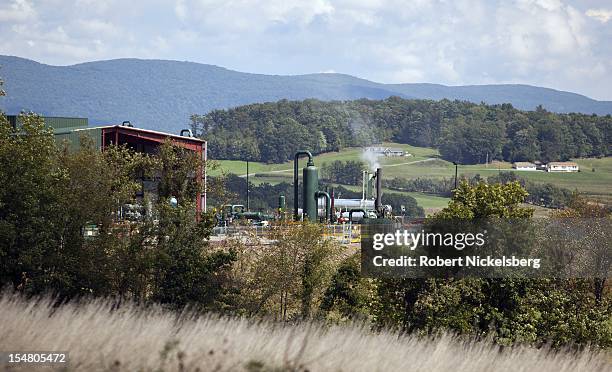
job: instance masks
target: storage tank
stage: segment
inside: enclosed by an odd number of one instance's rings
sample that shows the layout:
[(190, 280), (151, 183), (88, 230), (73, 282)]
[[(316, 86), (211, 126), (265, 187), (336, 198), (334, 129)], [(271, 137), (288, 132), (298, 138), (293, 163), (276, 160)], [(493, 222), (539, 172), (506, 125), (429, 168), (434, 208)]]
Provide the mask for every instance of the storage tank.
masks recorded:
[(374, 209), (374, 200), (368, 199), (370, 200), (352, 199), (346, 199), (334, 198), (334, 208), (339, 209), (346, 209), (361, 208), (365, 209), (370, 210)]
[(314, 165), (314, 163), (310, 158), (307, 166), (303, 168), (303, 206), (305, 215), (304, 219), (308, 218), (309, 220), (314, 222), (317, 221), (317, 199), (315, 198), (315, 194), (318, 190), (318, 169)]
[(278, 207), (279, 213), (281, 213), (285, 211), (286, 207), (286, 199), (284, 195), (279, 195), (278, 203)]
[[(293, 203), (294, 215), (294, 220), (298, 221), (303, 214), (298, 212), (299, 208), (298, 178), (298, 161), (300, 156), (304, 155), (308, 156), (308, 163), (307, 167), (310, 166), (314, 167), (314, 163), (312, 154), (308, 151), (304, 150), (300, 150), (295, 153), (294, 160), (293, 184), (294, 190), (294, 199)], [(305, 202), (314, 198), (314, 190), (311, 195), (306, 195), (305, 189), (303, 193), (304, 196), (302, 201), (304, 211), (306, 211)], [(307, 172), (304, 168), (304, 177), (307, 173), (310, 175), (311, 170)], [(309, 178), (309, 182), (313, 182), (311, 178)], [(316, 181), (318, 187), (318, 177)], [(304, 186), (306, 183), (304, 178), (304, 180)], [(311, 188), (312, 184), (308, 186)], [(313, 169), (316, 171), (316, 168)], [(316, 209), (316, 202), (315, 207)]]
[(279, 218), (284, 219), (285, 215), (286, 205), (286, 200), (284, 195), (279, 195), (278, 204), (278, 214)]

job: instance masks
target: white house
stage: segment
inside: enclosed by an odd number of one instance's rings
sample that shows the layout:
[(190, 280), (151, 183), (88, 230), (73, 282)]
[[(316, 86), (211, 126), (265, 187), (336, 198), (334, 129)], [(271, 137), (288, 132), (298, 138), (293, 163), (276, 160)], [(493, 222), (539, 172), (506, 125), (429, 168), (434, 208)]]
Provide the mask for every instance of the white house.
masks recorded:
[(368, 147), (364, 150), (367, 152), (370, 152), (377, 155), (388, 156), (386, 157), (397, 156), (405, 156), (406, 154), (404, 150), (396, 148), (382, 147)]
[(538, 169), (537, 168), (536, 164), (529, 162), (514, 162), (512, 168), (518, 171), (535, 171)]
[(551, 162), (547, 164), (546, 165), (546, 171), (549, 172), (578, 172), (579, 170), (579, 165), (573, 162)]

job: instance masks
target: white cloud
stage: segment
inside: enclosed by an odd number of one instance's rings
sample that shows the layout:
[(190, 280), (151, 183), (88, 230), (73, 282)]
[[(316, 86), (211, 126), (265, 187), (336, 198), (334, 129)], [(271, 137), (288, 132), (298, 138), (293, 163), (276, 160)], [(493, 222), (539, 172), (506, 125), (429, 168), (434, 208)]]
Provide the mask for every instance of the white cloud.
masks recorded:
[(219, 30), (239, 32), (259, 32), (279, 24), (288, 24), (298, 26), (305, 26), (311, 23), (316, 17), (330, 14), (334, 12), (334, 7), (326, 0), (254, 0), (206, 1), (193, 1), (188, 5), (183, 1), (179, 0), (175, 7), (175, 11), (180, 18), (187, 21), (191, 21), (190, 26), (197, 25), (208, 30)]
[(78, 33), (79, 38), (88, 37), (96, 37), (113, 38), (120, 37), (124, 34), (121, 27), (110, 22), (97, 19), (80, 19), (75, 21), (71, 24), (75, 29), (75, 33)]
[(29, 20), (36, 16), (34, 9), (30, 3), (26, 0), (14, 0), (1, 6), (0, 7), (0, 22), (21, 22)]
[(185, 20), (187, 16), (187, 9), (184, 0), (177, 0), (175, 4), (174, 11), (177, 17), (181, 20)]
[(296, 74), (332, 70), (386, 83), (427, 82), (448, 84), (525, 83), (575, 91), (599, 98), (612, 99), (609, 87), (612, 83), (612, 46), (608, 46), (612, 33), (609, 27), (612, 12), (593, 0), (587, 10), (576, 0), (517, 0), (513, 1), (465, 0), (417, 0), (409, 2), (394, 0), (132, 0), (128, 8), (119, 0), (98, 1), (94, 0), (36, 1), (14, 0), (0, 6), (0, 54), (13, 54), (53, 64), (70, 64), (89, 60), (129, 57), (187, 60), (218, 65), (242, 71), (273, 74)]
[(585, 14), (588, 16), (593, 18), (603, 23), (607, 23), (608, 21), (612, 19), (612, 10), (606, 9), (588, 9)]

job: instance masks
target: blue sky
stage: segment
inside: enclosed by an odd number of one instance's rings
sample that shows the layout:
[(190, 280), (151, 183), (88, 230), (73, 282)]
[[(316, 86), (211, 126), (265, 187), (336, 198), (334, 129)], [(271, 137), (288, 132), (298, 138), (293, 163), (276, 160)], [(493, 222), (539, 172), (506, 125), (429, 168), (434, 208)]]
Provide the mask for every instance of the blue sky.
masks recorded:
[(576, 92), (601, 100), (612, 100), (612, 1), (527, 0), (515, 1), (469, 0), (442, 1), (426, 0), (404, 1), (363, 0), (351, 1), (314, 0), (304, 1), (278, 0), (267, 1), (161, 0), (0, 0), (0, 54), (15, 55), (54, 65), (66, 65), (95, 60), (129, 57), (182, 60), (213, 64), (239, 71), (270, 74), (299, 74), (317, 72), (341, 72), (384, 83), (430, 82), (451, 85), (505, 83), (523, 83)]

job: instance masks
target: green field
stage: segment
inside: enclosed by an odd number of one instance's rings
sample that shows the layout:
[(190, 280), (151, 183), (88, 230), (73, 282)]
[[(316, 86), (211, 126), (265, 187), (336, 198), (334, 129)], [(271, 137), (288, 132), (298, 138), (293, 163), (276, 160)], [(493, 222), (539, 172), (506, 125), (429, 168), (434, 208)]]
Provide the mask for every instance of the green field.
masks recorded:
[[(450, 199), (445, 197), (423, 193), (417, 192), (406, 192), (404, 193), (415, 198), (418, 204), (419, 205), (426, 209), (440, 209), (446, 207)], [(392, 192), (398, 192), (396, 191), (389, 191)]]
[[(581, 172), (575, 173), (563, 173), (529, 172), (524, 171), (515, 173), (528, 180), (538, 183), (549, 183), (572, 190), (576, 190), (591, 198), (607, 202), (612, 202), (612, 157), (598, 159), (574, 159), (581, 166)], [(421, 148), (403, 144), (391, 143), (386, 143), (382, 146), (401, 148), (412, 155), (407, 157), (378, 157), (383, 169), (385, 179), (397, 177), (410, 179), (419, 177), (428, 178), (454, 178), (455, 167), (452, 163), (441, 159), (437, 150), (429, 148)], [(251, 180), (255, 183), (267, 182), (274, 184), (282, 181), (291, 182), (293, 166), (292, 162), (280, 164), (269, 164), (250, 162), (250, 170)], [(469, 177), (479, 174), (483, 177), (487, 177), (503, 172), (512, 171), (510, 162), (495, 162), (491, 164), (467, 165), (458, 165), (459, 177), (464, 176)], [(327, 153), (315, 156), (315, 165), (320, 167), (325, 163), (337, 160), (361, 160), (362, 148), (348, 148), (338, 152)], [(424, 209), (433, 209), (440, 208), (446, 205), (448, 199), (420, 193), (410, 193)], [(211, 176), (222, 172), (246, 175), (246, 163), (241, 161), (220, 160), (218, 169), (211, 172)], [(305, 160), (301, 160), (301, 168)]]
[[(393, 193), (412, 196), (416, 200), (418, 205), (424, 208), (426, 212), (426, 214), (430, 214), (443, 208), (446, 207), (450, 199), (445, 197), (423, 193), (415, 192), (409, 192), (399, 191), (383, 188), (383, 193)], [(341, 185), (349, 190), (356, 191), (361, 191), (361, 187), (352, 185)], [(270, 182), (268, 179), (266, 182)]]
[[(385, 166), (392, 166), (387, 169), (403, 168), (405, 163), (410, 163), (427, 159), (439, 157), (439, 153), (435, 149), (415, 147), (408, 145), (392, 143), (384, 143), (383, 146), (401, 148), (413, 155), (408, 157), (383, 157), (379, 158), (381, 164)], [(333, 152), (321, 154), (315, 156), (315, 164), (319, 167), (326, 163), (338, 160), (361, 160), (362, 148), (348, 148), (338, 152)], [(269, 164), (257, 162), (250, 162), (249, 167), (250, 174), (277, 172), (271, 175), (283, 177), (285, 172), (291, 176), (293, 167), (293, 162), (288, 162), (281, 164)], [(214, 160), (213, 162), (218, 164), (219, 168), (212, 170), (209, 174), (214, 176), (224, 172), (242, 175), (246, 175), (246, 162), (235, 160)], [(300, 162), (305, 162), (305, 159), (301, 159)]]

